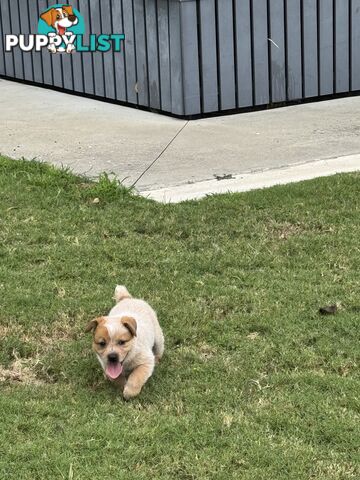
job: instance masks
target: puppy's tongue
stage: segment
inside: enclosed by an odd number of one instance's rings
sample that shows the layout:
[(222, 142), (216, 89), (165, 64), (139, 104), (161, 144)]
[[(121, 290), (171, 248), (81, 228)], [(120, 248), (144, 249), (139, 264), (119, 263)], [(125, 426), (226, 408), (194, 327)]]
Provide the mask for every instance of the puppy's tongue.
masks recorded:
[(108, 377), (114, 380), (115, 379), (119, 377), (122, 372), (123, 368), (121, 363), (109, 363), (106, 368), (106, 370), (105, 372)]

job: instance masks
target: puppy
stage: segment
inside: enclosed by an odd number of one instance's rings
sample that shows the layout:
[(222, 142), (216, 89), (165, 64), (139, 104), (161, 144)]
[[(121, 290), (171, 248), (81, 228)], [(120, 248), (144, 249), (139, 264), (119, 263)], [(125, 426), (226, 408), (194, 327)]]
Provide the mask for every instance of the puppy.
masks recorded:
[[(66, 35), (67, 29), (73, 26), (78, 24), (79, 20), (77, 16), (73, 13), (73, 7), (69, 5), (64, 5), (60, 8), (52, 8), (41, 14), (40, 18), (46, 22), (48, 26), (51, 26), (56, 32), (56, 34), (61, 36)], [(56, 48), (54, 44), (49, 44), (48, 48), (52, 53), (61, 52), (65, 51), (65, 48), (63, 47)], [(67, 53), (71, 53), (75, 48), (75, 45), (69, 44), (66, 49)]]
[(146, 382), (152, 375), (155, 364), (159, 362), (164, 352), (164, 337), (155, 312), (144, 300), (133, 299), (124, 286), (116, 286), (115, 295), (116, 304), (107, 315), (92, 320), (86, 327), (85, 332), (93, 331), (93, 349), (107, 378), (118, 383), (123, 389), (123, 397), (127, 400), (137, 396)]

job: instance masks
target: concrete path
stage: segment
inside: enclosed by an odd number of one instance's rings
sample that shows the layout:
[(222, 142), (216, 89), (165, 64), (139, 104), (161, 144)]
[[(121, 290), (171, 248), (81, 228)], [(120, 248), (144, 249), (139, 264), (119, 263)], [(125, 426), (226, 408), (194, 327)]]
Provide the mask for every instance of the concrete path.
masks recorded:
[[(360, 97), (355, 97), (244, 114), (187, 122), (159, 115), (21, 84), (0, 80), (0, 153), (15, 158), (34, 158), (56, 164), (69, 166), (75, 171), (93, 177), (104, 171), (115, 173), (128, 186), (136, 182), (136, 188), (143, 194), (162, 201), (177, 201), (189, 198), (198, 198), (209, 193), (244, 190), (303, 178), (295, 165), (316, 162), (311, 169), (308, 164), (306, 178), (347, 170), (360, 170)], [(290, 176), (286, 179), (286, 170)]]
[(305, 163), (278, 168), (236, 175), (221, 181), (215, 179), (196, 183), (162, 188), (157, 190), (141, 191), (142, 195), (157, 201), (165, 203), (176, 203), (186, 200), (199, 199), (209, 194), (218, 194), (232, 192), (243, 192), (278, 185), (292, 183), (335, 174), (341, 172), (352, 172), (360, 170), (360, 155), (351, 155), (349, 156), (325, 160), (312, 161)]

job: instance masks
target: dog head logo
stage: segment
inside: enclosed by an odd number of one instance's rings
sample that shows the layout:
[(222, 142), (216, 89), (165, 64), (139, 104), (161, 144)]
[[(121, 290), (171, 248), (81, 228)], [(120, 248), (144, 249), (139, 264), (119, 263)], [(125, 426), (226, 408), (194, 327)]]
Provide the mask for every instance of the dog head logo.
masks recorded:
[(41, 14), (40, 18), (46, 22), (48, 26), (52, 26), (57, 33), (57, 34), (62, 35), (66, 34), (67, 29), (77, 24), (79, 20), (77, 16), (74, 14), (73, 7), (69, 5), (64, 5), (59, 8), (53, 8)]
[(71, 53), (76, 50), (76, 36), (85, 34), (84, 22), (81, 13), (68, 4), (56, 4), (41, 14), (39, 22), (39, 33), (42, 34), (48, 35), (49, 39), (48, 49), (52, 53), (62, 52)]
[(52, 54), (61, 53), (70, 54), (74, 52), (99, 52), (106, 53), (112, 50), (118, 53), (122, 51), (122, 46), (125, 40), (125, 35), (118, 33), (108, 32), (97, 34), (91, 33), (85, 36), (85, 22), (83, 17), (78, 10), (67, 4), (54, 4), (45, 11), (41, 13), (38, 24), (38, 34), (14, 34), (10, 33), (5, 35), (5, 51), (10, 53), (13, 49), (18, 48), (24, 52), (40, 52), (43, 48), (47, 48)]

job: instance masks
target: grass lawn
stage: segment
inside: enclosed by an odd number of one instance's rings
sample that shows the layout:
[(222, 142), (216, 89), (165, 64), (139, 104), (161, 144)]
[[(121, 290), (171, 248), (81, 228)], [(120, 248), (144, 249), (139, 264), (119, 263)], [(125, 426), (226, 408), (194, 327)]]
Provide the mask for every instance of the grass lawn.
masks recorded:
[[(10, 480), (67, 479), (116, 480), (214, 479), (291, 480), (360, 478), (359, 381), (360, 245), (359, 174), (347, 174), (254, 192), (210, 197), (201, 201), (172, 205), (161, 205), (129, 194), (104, 177), (97, 184), (34, 162), (15, 161), (0, 157), (0, 478)], [(91, 336), (82, 333), (89, 320), (110, 310), (115, 285), (123, 282), (134, 296), (142, 296), (157, 310), (166, 338), (166, 355), (139, 398), (126, 404), (113, 386), (104, 380), (97, 361), (91, 351)], [(341, 304), (337, 315), (319, 316), (318, 307), (337, 302)]]

